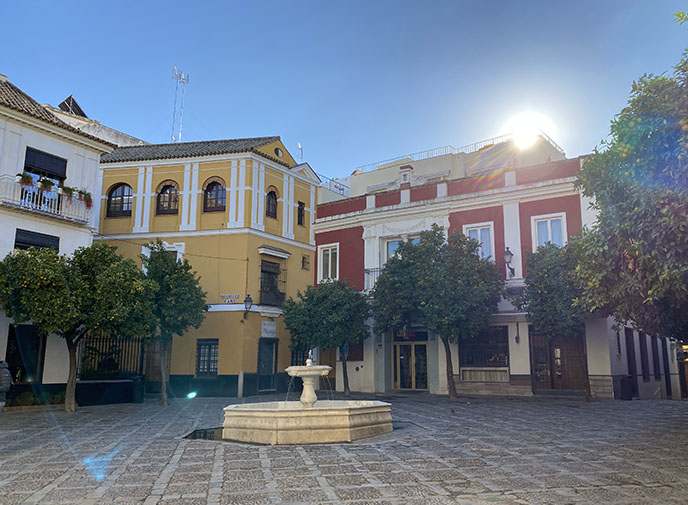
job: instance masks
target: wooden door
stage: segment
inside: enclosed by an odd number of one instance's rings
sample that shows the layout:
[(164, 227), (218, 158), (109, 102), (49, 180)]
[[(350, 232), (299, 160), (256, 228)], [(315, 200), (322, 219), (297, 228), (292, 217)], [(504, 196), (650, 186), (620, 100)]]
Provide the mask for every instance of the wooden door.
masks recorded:
[(535, 389), (571, 390), (585, 390), (585, 357), (582, 338), (560, 336), (549, 339), (542, 336), (532, 335), (533, 349), (532, 367)]

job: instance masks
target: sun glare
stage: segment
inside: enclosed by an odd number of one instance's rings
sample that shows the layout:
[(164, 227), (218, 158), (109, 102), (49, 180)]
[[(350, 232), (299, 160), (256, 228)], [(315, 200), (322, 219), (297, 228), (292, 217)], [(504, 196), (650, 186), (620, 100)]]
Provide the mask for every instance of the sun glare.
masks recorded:
[(528, 111), (517, 114), (507, 121), (502, 129), (502, 133), (508, 133), (513, 134), (514, 141), (520, 149), (526, 149), (533, 145), (537, 139), (538, 133), (543, 132), (550, 136), (556, 136), (556, 129), (553, 122), (546, 116), (537, 112)]

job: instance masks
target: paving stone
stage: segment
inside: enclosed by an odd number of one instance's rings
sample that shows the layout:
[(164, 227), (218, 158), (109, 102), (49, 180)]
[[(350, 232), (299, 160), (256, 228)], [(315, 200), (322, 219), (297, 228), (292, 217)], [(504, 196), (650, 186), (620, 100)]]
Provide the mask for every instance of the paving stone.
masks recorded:
[[(46, 505), (160, 505), (293, 504), (486, 505), (686, 505), (688, 501), (688, 455), (680, 448), (687, 447), (688, 402), (648, 401), (587, 403), (575, 400), (475, 398), (469, 402), (419, 394), (393, 395), (394, 433), (346, 444), (266, 447), (230, 442), (182, 439), (195, 428), (219, 426), (223, 406), (239, 400), (215, 398), (171, 401), (166, 408), (153, 403), (84, 407), (71, 416), (57, 410), (50, 418), (37, 411), (3, 412), (0, 423), (0, 504), (27, 503)], [(245, 401), (284, 400), (280, 395)]]

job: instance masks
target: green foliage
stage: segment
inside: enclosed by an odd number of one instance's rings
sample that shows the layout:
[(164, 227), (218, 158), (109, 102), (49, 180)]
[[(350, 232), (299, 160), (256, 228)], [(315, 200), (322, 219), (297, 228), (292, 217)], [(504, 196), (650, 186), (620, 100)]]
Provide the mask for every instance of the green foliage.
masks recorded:
[(53, 396), (50, 392), (46, 391), (43, 391), (36, 399), (36, 403), (42, 405), (48, 405), (52, 403)]
[(581, 295), (575, 279), (576, 258), (568, 245), (562, 248), (549, 243), (538, 248), (537, 252), (529, 255), (527, 259), (527, 273), (523, 295), (515, 300), (517, 306), (528, 313), (527, 317), (535, 333), (551, 338), (557, 336), (567, 336), (574, 337), (584, 335), (584, 319), (587, 312), (579, 305), (574, 306), (574, 301)]
[(149, 333), (153, 322), (151, 300), (155, 284), (145, 279), (135, 263), (116, 254), (115, 248), (102, 242), (97, 242), (90, 246), (77, 249), (71, 257), (64, 256), (49, 248), (21, 250), (8, 255), (0, 264), (0, 304), (13, 319), (16, 324), (30, 323), (37, 327), (39, 333), (45, 335), (52, 333), (65, 338), (70, 354), (70, 368), (65, 409), (71, 411), (75, 408), (74, 399), (76, 364), (71, 362), (76, 353), (76, 346), (86, 333), (116, 335), (128, 338)]
[(422, 322), (433, 333), (450, 341), (477, 336), (487, 325), (489, 316), (495, 312), (503, 290), (502, 276), (493, 261), (480, 258), (478, 251), (479, 243), (455, 231), (446, 241), (441, 227), (434, 225), (432, 229), (421, 233), (420, 244), (400, 243), (396, 254), (388, 260), (372, 292), (376, 331), (380, 333)]
[(65, 402), (65, 393), (66, 392), (62, 391), (54, 395), (53, 394), (52, 403), (54, 404), (64, 404)]
[(679, 23), (680, 24), (682, 24), (688, 21), (688, 13), (684, 11), (677, 11), (674, 15), (675, 21)]
[(35, 402), (35, 398), (32, 392), (27, 391), (18, 395), (13, 401), (13, 405), (20, 406), (32, 406)]
[(308, 349), (313, 347), (336, 348), (348, 343), (359, 343), (369, 335), (365, 320), (369, 317), (370, 309), (365, 296), (340, 279), (332, 282), (321, 283), (318, 287), (308, 286), (304, 292), (299, 291), (296, 300), (289, 298), (283, 305), (285, 325), (291, 334), (291, 349)]
[(150, 256), (140, 256), (146, 271), (146, 276), (156, 287), (152, 295), (153, 311), (156, 322), (151, 333), (152, 337), (167, 342), (175, 335), (182, 335), (191, 327), (198, 328), (202, 324), (207, 310), (206, 299), (206, 293), (201, 289), (200, 280), (187, 260), (179, 261), (165, 249), (163, 242), (159, 240), (146, 246), (150, 251)]
[(633, 84), (629, 103), (611, 123), (610, 137), (585, 163), (580, 173), (578, 183), (584, 194), (593, 199), (593, 207), (598, 213), (598, 222), (591, 231), (584, 233), (576, 252), (580, 262), (575, 274), (583, 291), (579, 301), (581, 306), (604, 315), (613, 315), (618, 321), (631, 322), (639, 329), (650, 334), (676, 336), (688, 329), (688, 139), (688, 60), (686, 52), (672, 75), (645, 75)]

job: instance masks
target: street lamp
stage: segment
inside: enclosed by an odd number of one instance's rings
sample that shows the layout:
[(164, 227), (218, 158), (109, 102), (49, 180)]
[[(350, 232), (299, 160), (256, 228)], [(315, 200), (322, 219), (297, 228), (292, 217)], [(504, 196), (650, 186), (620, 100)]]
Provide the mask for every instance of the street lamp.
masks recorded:
[(253, 302), (252, 298), (251, 298), (250, 294), (247, 294), (245, 299), (244, 300), (244, 304), (245, 310), (244, 314), (243, 319), (246, 319), (248, 313), (251, 309)]
[(515, 274), (515, 269), (511, 265), (514, 255), (507, 246), (506, 249), (504, 253), (504, 260), (510, 274), (510, 277), (513, 277)]

